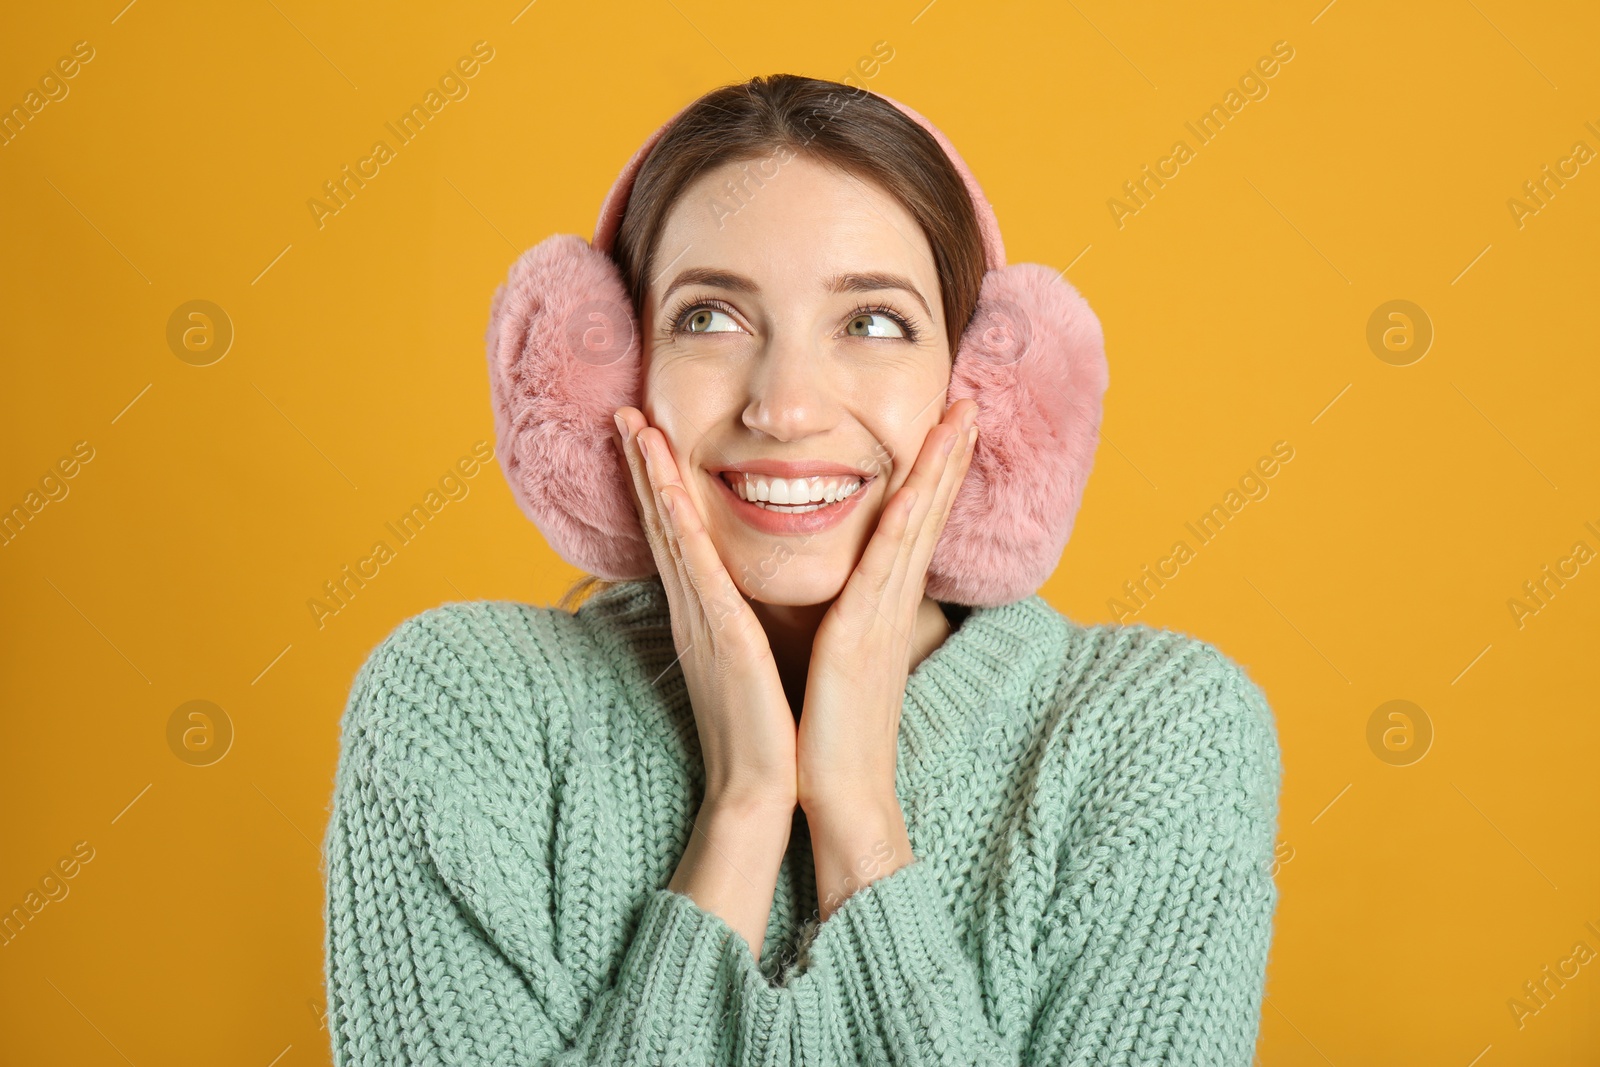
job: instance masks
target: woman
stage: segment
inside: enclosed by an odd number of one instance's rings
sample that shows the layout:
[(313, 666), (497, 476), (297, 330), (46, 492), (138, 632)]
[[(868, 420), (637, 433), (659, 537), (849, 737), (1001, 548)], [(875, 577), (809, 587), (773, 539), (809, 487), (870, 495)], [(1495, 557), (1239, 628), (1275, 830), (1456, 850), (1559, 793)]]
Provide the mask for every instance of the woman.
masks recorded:
[[(526, 254), (496, 298), (489, 339), (502, 463), (520, 502), (566, 558), (625, 581), (579, 583), (591, 595), (574, 611), (503, 602), (444, 604), (399, 625), (358, 672), (345, 716), (327, 850), (328, 1016), (336, 1063), (591, 1064), (1249, 1064), (1255, 1042), (1276, 891), (1269, 873), (1281, 770), (1272, 714), (1248, 675), (1206, 642), (1144, 626), (1076, 626), (1035, 593), (1063, 547), (1097, 430), (1103, 356), (1088, 308), (1052, 270), (1007, 268), (987, 203), (943, 136), (903, 105), (831, 82), (780, 75), (713, 91), (678, 114), (637, 154), (607, 200), (593, 249), (547, 244)], [(996, 348), (985, 328), (1007, 277), (1020, 304)], [(1033, 434), (1029, 403), (1058, 420)], [(617, 428), (604, 439), (592, 428), (602, 406)]]

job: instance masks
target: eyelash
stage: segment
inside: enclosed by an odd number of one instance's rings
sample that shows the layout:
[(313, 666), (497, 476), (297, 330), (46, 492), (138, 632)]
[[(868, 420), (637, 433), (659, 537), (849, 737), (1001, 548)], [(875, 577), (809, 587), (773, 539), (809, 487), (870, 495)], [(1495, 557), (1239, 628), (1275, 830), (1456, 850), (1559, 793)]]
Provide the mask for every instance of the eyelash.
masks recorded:
[[(719, 310), (731, 316), (734, 310), (725, 303), (714, 298), (696, 299), (688, 296), (679, 302), (667, 319), (670, 333), (674, 336), (681, 332), (689, 312), (709, 307)], [(894, 320), (905, 335), (903, 339), (914, 344), (921, 340), (921, 331), (910, 321), (889, 306), (873, 304), (859, 306), (849, 314), (851, 319), (866, 313), (881, 314)], [(877, 338), (881, 340), (897, 340), (897, 338)]]

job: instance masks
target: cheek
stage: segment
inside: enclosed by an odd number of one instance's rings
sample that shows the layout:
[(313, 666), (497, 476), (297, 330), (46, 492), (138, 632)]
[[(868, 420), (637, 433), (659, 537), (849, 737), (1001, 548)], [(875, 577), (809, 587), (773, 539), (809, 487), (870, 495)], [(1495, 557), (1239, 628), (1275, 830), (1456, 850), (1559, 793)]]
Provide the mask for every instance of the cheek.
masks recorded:
[(843, 393), (851, 398), (847, 407), (848, 419), (859, 424), (853, 436), (861, 442), (860, 453), (840, 458), (876, 475), (868, 500), (854, 513), (869, 524), (876, 523), (889, 499), (910, 477), (927, 434), (943, 417), (949, 378), (947, 363), (931, 368), (899, 366), (874, 375), (863, 374)]
[(706, 424), (702, 412), (697, 408), (692, 391), (681, 391), (673, 388), (647, 390), (641, 409), (647, 423), (659, 430), (665, 436), (675, 458), (681, 463), (687, 461), (685, 451), (697, 447)]
[(944, 416), (945, 407), (943, 386), (935, 386), (923, 391), (905, 390), (895, 394), (883, 395), (862, 412), (863, 421), (874, 433), (877, 444), (868, 469), (877, 469), (885, 480), (889, 494), (909, 480), (928, 434)]
[(735, 390), (726, 373), (710, 360), (664, 359), (650, 366), (646, 376), (643, 412), (652, 425), (664, 427), (671, 425), (686, 440), (708, 430), (726, 419), (737, 405)]

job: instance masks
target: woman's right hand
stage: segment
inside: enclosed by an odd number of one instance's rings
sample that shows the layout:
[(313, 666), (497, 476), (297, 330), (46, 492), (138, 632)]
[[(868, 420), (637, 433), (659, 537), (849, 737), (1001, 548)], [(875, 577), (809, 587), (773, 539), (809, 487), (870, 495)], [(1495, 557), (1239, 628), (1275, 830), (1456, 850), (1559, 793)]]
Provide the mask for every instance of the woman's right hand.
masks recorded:
[(639, 514), (668, 597), (674, 639), (697, 726), (706, 773), (706, 801), (713, 806), (792, 812), (797, 803), (796, 724), (764, 629), (728, 573), (682, 480), (664, 433), (648, 424), (639, 408), (618, 409), (619, 443), (632, 474)]

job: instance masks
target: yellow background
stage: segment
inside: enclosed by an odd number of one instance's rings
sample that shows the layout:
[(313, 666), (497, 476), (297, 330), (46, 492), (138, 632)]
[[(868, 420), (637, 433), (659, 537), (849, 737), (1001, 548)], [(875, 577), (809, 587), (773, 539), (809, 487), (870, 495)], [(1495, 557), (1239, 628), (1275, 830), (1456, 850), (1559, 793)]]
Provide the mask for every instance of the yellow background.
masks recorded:
[[(1248, 668), (1272, 700), (1284, 752), (1280, 892), (1258, 1056), (1264, 1065), (1600, 1063), (1600, 959), (1592, 958), (1519, 1024), (1509, 1003), (1583, 944), (1600, 953), (1595, 647), (1600, 628), (1600, 562), (1591, 561), (1520, 627), (1507, 602), (1581, 540), (1600, 552), (1595, 329), (1600, 162), (1590, 162), (1520, 228), (1506, 203), (1581, 141), (1600, 151), (1600, 17), (1592, 3), (1238, 4), (1207, 13), (1174, 5), (836, 4), (776, 6), (673, 0), (607, 7), (540, 0), (352, 9), (287, 0), (221, 5), (112, 1), (18, 8), (0, 39), (0, 106), (10, 109), (81, 39), (95, 55), (1, 152), (4, 409), (0, 507), (17, 505), (79, 440), (95, 455), (0, 553), (5, 602), (2, 908), (9, 912), (83, 840), (94, 855), (0, 954), (0, 1037), (16, 1064), (324, 1064), (320, 855), (342, 709), (356, 668), (403, 618), (450, 599), (554, 601), (578, 574), (552, 555), (490, 465), (320, 630), (306, 604), (493, 430), (482, 344), (491, 294), (518, 253), (555, 231), (590, 236), (600, 200), (627, 156), (668, 114), (712, 86), (778, 70), (840, 79), (884, 40), (894, 56), (862, 81), (923, 111), (960, 147), (995, 204), (1012, 260), (1063, 266), (1103, 321), (1111, 372), (1101, 447), (1072, 541), (1043, 594), (1076, 621), (1111, 620), (1110, 602), (1281, 439), (1295, 456), (1135, 617), (1206, 638)], [(481, 39), (495, 50), (468, 87), (321, 229), (306, 205)], [(196, 298), (220, 305), (237, 333), (224, 359), (200, 368), (179, 360), (166, 340), (173, 310)], [(1423, 308), (1436, 335), (1421, 361), (1393, 367), (1368, 348), (1368, 317), (1395, 298)], [(168, 720), (191, 699), (216, 703), (235, 730), (225, 758), (197, 768), (169, 747)], [(1393, 699), (1414, 701), (1434, 731), (1423, 759), (1397, 767), (1368, 747), (1368, 719)], [(1185, 130), (1281, 39), (1295, 53), (1209, 145)], [(1120, 229), (1107, 202), (1182, 137), (1196, 155)]]

